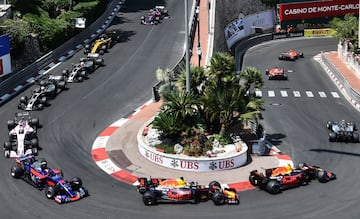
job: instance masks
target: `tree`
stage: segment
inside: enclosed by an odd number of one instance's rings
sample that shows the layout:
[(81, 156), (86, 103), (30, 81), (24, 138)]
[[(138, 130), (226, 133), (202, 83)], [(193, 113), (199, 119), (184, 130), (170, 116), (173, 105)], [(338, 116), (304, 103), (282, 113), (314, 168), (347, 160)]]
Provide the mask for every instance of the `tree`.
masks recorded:
[(212, 86), (217, 86), (220, 90), (222, 87), (227, 85), (227, 82), (232, 82), (234, 76), (235, 70), (235, 62), (234, 57), (226, 53), (220, 52), (218, 52), (211, 58), (210, 63), (210, 69), (211, 70), (207, 71), (208, 82), (212, 84)]
[(343, 19), (336, 17), (331, 21), (330, 22), (331, 27), (336, 30), (335, 35), (335, 36), (338, 40), (342, 42), (345, 40), (350, 40), (350, 41), (353, 46), (351, 50), (353, 51), (357, 50), (358, 46), (358, 21), (357, 17), (352, 14), (346, 14)]
[[(192, 91), (196, 98), (197, 98), (202, 95), (203, 91), (203, 86), (207, 78), (203, 67), (195, 66), (197, 67), (191, 66), (190, 71), (190, 78), (191, 76), (190, 85), (190, 90)], [(176, 84), (178, 90), (183, 91), (181, 90), (186, 90), (186, 71), (184, 68), (183, 70), (180, 74)]]

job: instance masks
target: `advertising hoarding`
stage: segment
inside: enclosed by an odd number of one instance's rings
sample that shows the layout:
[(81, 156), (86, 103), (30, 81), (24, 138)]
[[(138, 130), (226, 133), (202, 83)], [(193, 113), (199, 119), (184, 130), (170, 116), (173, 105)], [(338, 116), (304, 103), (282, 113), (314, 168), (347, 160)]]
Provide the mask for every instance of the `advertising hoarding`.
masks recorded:
[(326, 0), (324, 1), (310, 1), (299, 3), (290, 3), (278, 4), (278, 16), (280, 22), (284, 21), (293, 20), (310, 19), (314, 18), (331, 17), (343, 16), (350, 13), (353, 14), (359, 14), (359, 0)]
[(233, 45), (240, 40), (256, 33), (256, 29), (267, 30), (274, 28), (275, 19), (274, 14), (274, 10), (267, 10), (259, 13), (246, 16), (243, 18), (239, 18), (235, 20), (230, 23), (224, 28), (224, 32), (227, 45), (229, 51)]
[(9, 36), (6, 34), (0, 36), (0, 61), (1, 59), (0, 65), (1, 69), (0, 70), (0, 77), (11, 72), (11, 67), (10, 48), (10, 43)]

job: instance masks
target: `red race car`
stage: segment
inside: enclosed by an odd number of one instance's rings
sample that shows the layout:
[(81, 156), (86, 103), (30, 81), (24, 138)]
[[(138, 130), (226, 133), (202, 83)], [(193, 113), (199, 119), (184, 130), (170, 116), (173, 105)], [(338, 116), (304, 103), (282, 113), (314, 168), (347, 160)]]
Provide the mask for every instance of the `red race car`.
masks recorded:
[(287, 167), (270, 168), (265, 170), (265, 173), (259, 172), (258, 170), (254, 170), (250, 172), (249, 180), (252, 185), (268, 192), (271, 194), (277, 194), (284, 190), (291, 188), (309, 184), (310, 180), (318, 179), (319, 182), (324, 183), (336, 179), (336, 175), (334, 173), (326, 171), (321, 168), (317, 166), (308, 165), (304, 163), (300, 163), (297, 167), (291, 170)]
[(294, 61), (298, 59), (299, 58), (303, 58), (304, 56), (305, 55), (301, 52), (296, 51), (292, 50), (288, 50), (290, 51), (282, 52), (279, 56), (279, 60)]
[(282, 68), (274, 67), (276, 68), (266, 69), (266, 72), (265, 72), (268, 77), (269, 80), (287, 80), (288, 78), (288, 77), (283, 68)]
[(215, 205), (232, 204), (240, 204), (240, 199), (235, 189), (231, 188), (222, 188), (220, 184), (216, 181), (210, 182), (208, 186), (200, 185), (196, 183), (192, 182), (189, 183), (185, 182), (183, 178), (175, 179), (149, 178), (151, 179), (143, 178), (138, 178), (139, 185), (138, 183), (137, 188), (138, 192), (143, 195), (143, 201), (145, 205), (155, 205), (160, 202), (171, 203), (198, 203), (204, 201), (212, 200)]

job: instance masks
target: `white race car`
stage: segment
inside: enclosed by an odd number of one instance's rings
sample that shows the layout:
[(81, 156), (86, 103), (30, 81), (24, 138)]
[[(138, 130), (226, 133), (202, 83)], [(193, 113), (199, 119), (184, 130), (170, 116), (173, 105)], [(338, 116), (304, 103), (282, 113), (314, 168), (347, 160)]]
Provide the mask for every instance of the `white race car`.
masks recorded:
[(30, 154), (37, 155), (39, 149), (39, 145), (37, 135), (37, 129), (40, 128), (39, 119), (37, 118), (32, 118), (29, 116), (29, 112), (17, 112), (14, 120), (9, 120), (7, 124), (8, 124), (9, 136), (9, 140), (4, 143), (4, 155), (6, 158), (11, 157), (17, 157), (23, 155)]

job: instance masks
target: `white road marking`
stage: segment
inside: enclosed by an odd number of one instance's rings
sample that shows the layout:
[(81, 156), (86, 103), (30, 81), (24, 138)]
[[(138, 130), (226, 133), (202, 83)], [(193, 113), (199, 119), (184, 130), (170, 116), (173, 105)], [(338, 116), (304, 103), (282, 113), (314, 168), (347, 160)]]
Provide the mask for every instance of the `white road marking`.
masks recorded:
[(328, 96), (324, 93), (326, 92), (318, 92), (320, 97), (325, 98)]
[(287, 91), (282, 91), (284, 90), (280, 91), (282, 97), (288, 97), (288, 95)]
[(293, 91), (294, 96), (297, 97), (301, 97), (301, 95), (299, 91)]
[(262, 97), (262, 91), (260, 90), (256, 90), (255, 93), (256, 97)]
[(335, 98), (340, 98), (339, 94), (336, 92), (331, 92), (331, 95)]
[(271, 97), (275, 97), (275, 92), (273, 91), (268, 91), (268, 96)]
[(313, 93), (310, 91), (306, 91), (306, 95), (309, 97), (314, 97)]

